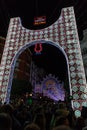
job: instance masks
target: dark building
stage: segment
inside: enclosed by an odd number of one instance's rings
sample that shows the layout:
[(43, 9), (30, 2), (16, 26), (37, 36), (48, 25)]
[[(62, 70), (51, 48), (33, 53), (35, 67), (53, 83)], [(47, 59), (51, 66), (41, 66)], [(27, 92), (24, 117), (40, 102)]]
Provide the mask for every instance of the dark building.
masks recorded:
[(0, 63), (1, 61), (1, 60), (3, 52), (5, 42), (5, 38), (1, 37), (0, 38)]
[[(25, 51), (20, 54), (18, 59), (17, 59), (14, 71), (14, 79), (23, 80), (28, 80), (29, 82), (30, 76), (30, 72), (32, 57), (32, 55), (28, 47)], [(0, 63), (1, 61), (2, 56), (5, 43), (5, 38), (1, 37), (0, 38)]]

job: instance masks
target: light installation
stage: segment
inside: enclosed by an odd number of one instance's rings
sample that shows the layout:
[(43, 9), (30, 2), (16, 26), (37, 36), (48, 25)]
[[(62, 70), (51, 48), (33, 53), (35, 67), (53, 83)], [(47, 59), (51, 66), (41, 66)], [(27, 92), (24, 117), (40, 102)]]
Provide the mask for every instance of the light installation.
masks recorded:
[(2, 103), (6, 102), (8, 103), (10, 98), (10, 94), (12, 82), (13, 75), (15, 64), (15, 62), (18, 54), (19, 55), (21, 54), (19, 53), (25, 50), (25, 48), (29, 47), (29, 44), (34, 43), (32, 42), (36, 41), (34, 44), (41, 42), (43, 41), (41, 40), (45, 40), (45, 43), (49, 41), (53, 42), (53, 43), (62, 48), (66, 54), (68, 61), (68, 66), (69, 70), (68, 74), (70, 90), (70, 94), (71, 94), (73, 98), (72, 103), (72, 107), (75, 112), (76, 117), (81, 115), (81, 112), (82, 106), (87, 106), (87, 90), (85, 73), (83, 63), (81, 52), (80, 44), (78, 36), (77, 28), (76, 23), (74, 11), (74, 8), (72, 7), (68, 7), (62, 9), (59, 19), (50, 26), (46, 28), (39, 30), (31, 30), (27, 29), (22, 26), (21, 21), (19, 17), (13, 18), (10, 19), (10, 23), (8, 29), (6, 40), (2, 57), (0, 67), (0, 98), (2, 99)]
[(37, 84), (34, 89), (35, 94), (36, 93), (39, 93), (46, 97), (47, 97), (53, 100), (54, 101), (60, 101), (58, 100), (64, 101), (65, 99), (65, 93), (64, 86), (63, 82), (61, 82), (57, 79), (59, 78), (57, 78), (51, 74), (50, 74), (45, 77), (47, 78), (44, 78), (42, 82), (40, 83), (42, 84)]
[(42, 50), (42, 44), (40, 43), (36, 43), (34, 49), (34, 51), (37, 53), (35, 54), (40, 54)]
[(56, 81), (56, 79), (52, 77), (47, 77), (49, 78), (45, 79), (42, 85), (43, 89), (42, 88), (43, 92), (43, 95), (48, 97), (54, 100), (55, 101), (60, 101), (58, 100), (64, 101), (65, 97), (65, 93), (63, 83), (59, 83), (57, 79)]

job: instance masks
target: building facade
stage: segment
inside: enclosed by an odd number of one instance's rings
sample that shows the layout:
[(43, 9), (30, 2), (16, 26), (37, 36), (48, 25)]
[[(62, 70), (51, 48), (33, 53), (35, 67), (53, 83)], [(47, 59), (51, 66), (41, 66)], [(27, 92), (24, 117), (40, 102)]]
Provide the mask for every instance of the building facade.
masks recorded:
[(85, 32), (83, 33), (84, 35), (82, 42), (81, 40), (80, 42), (82, 54), (84, 66), (86, 77), (86, 81), (87, 79), (87, 29), (83, 31)]
[[(30, 79), (30, 71), (32, 59), (32, 55), (28, 47), (27, 49), (20, 54), (16, 62), (16, 64), (14, 70), (14, 79), (22, 80), (26, 80), (29, 81)], [(1, 60), (4, 48), (5, 42), (5, 38), (1, 37), (0, 38), (0, 63), (1, 61)]]

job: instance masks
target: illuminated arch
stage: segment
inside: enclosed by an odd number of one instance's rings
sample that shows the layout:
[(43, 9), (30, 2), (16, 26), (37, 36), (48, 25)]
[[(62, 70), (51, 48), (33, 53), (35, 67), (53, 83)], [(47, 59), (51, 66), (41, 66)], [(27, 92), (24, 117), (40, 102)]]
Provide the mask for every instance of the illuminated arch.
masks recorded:
[(78, 116), (82, 115), (81, 114), (82, 105), (87, 106), (87, 90), (85, 74), (83, 63), (80, 46), (77, 29), (76, 24), (75, 16), (73, 7), (62, 8), (61, 14), (58, 20), (50, 26), (46, 28), (39, 30), (29, 30), (25, 28), (22, 26), (20, 18), (11, 18), (9, 26), (3, 53), (0, 66), (0, 98), (1, 98), (3, 103), (5, 102), (7, 94), (10, 90), (9, 88), (7, 92), (7, 85), (8, 87), (10, 83), (9, 80), (9, 76), (12, 77), (10, 72), (14, 69), (15, 60), (13, 60), (13, 57), (19, 55), (18, 50), (21, 54), (21, 50), (24, 46), (26, 48), (27, 46), (33, 43), (34, 45), (34, 41), (40, 40), (42, 39), (48, 41), (52, 41), (55, 45), (58, 44), (61, 48), (62, 52), (66, 54), (67, 57), (66, 60), (68, 59), (68, 64), (69, 72), (69, 78), (71, 86), (71, 93), (73, 97), (72, 103), (72, 107), (75, 111), (75, 115)]

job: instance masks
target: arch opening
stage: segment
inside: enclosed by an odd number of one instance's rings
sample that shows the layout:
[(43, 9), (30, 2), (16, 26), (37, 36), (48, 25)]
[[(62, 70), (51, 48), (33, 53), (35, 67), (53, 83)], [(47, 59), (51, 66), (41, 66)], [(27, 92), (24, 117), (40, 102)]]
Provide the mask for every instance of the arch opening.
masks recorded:
[[(9, 98), (11, 101), (11, 89), (13, 85), (13, 81), (14, 77), (13, 75), (15, 68), (16, 62), (17, 64), (17, 59), (19, 59), (23, 53), (27, 52), (25, 51), (30, 51), (32, 58), (32, 63), (33, 61), (36, 67), (37, 65), (37, 68), (41, 68), (42, 70), (42, 67), (44, 71), (44, 75), (42, 75), (41, 79), (37, 80), (34, 85), (38, 84), (38, 82), (41, 86), (41, 83), (45, 77), (46, 77), (50, 74), (57, 79), (63, 83), (64, 83), (65, 96), (65, 97), (67, 101), (70, 94), (71, 94), (70, 91), (70, 84), (69, 77), (68, 62), (67, 57), (63, 49), (58, 45), (53, 43), (52, 41), (39, 40), (37, 41), (31, 42), (27, 44), (18, 51), (14, 58), (12, 62), (10, 76), (8, 85), (7, 94), (6, 102), (9, 102)], [(36, 53), (34, 49), (36, 44), (38, 43), (42, 45), (42, 51), (38, 54)], [(26, 86), (26, 83), (32, 87), (34, 87), (30, 90), (32, 91), (35, 87), (32, 83), (30, 83), (30, 80), (33, 81), (32, 79), (29, 79), (25, 84)], [(35, 70), (32, 70), (32, 72), (35, 72)], [(31, 76), (31, 71), (30, 74)], [(29, 91), (30, 87), (28, 90)], [(30, 84), (28, 84), (29, 82)], [(39, 75), (40, 77), (40, 74)]]

